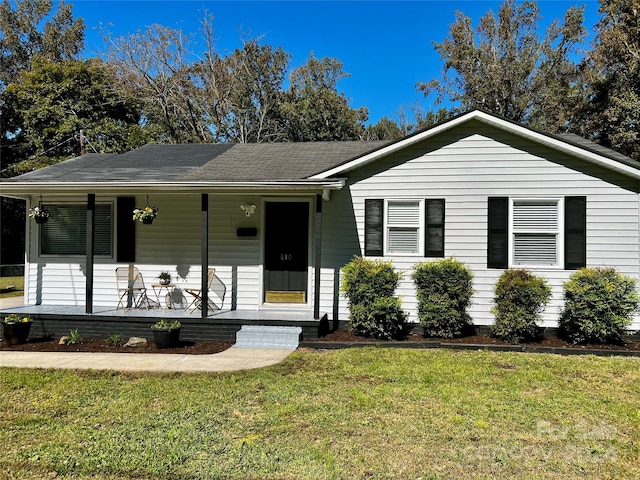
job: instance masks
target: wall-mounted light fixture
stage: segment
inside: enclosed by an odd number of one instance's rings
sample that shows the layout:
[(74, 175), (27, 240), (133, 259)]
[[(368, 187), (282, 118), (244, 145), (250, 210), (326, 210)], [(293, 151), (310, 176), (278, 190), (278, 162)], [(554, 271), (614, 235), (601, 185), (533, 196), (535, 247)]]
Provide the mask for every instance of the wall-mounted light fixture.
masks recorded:
[(256, 210), (256, 205), (254, 204), (241, 204), (240, 207), (245, 213), (246, 217), (250, 217), (251, 215), (255, 214)]

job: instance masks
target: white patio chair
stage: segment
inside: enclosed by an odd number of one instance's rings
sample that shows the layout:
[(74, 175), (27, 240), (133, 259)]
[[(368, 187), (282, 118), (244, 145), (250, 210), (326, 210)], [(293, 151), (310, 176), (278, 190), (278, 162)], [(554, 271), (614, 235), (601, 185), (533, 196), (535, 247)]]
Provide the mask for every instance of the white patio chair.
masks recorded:
[(142, 275), (136, 267), (131, 266), (127, 267), (120, 267), (116, 268), (116, 281), (119, 300), (118, 307), (125, 311), (132, 308), (144, 308), (148, 309), (153, 306), (151, 300), (147, 297), (147, 292)]
[[(208, 295), (208, 310), (221, 310), (226, 292), (226, 287), (222, 281), (215, 275), (215, 268), (209, 268), (207, 275), (207, 286), (208, 292), (214, 293), (216, 296)], [(184, 291), (194, 297), (192, 301), (187, 305), (186, 309), (191, 309), (193, 310), (202, 308), (202, 288), (185, 288)]]

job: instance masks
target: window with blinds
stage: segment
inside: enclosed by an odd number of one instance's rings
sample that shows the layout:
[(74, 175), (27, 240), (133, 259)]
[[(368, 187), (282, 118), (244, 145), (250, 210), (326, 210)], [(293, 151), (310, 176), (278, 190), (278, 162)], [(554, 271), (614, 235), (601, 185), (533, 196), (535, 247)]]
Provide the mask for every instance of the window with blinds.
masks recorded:
[(560, 229), (559, 214), (559, 200), (513, 200), (512, 207), (513, 265), (543, 265), (554, 266), (559, 264), (558, 251), (558, 241)]
[(420, 254), (420, 233), (421, 213), (420, 201), (388, 201), (387, 206), (387, 253), (392, 254)]
[[(51, 215), (48, 222), (40, 225), (40, 249), (41, 255), (86, 255), (87, 213), (87, 206), (80, 204), (49, 204), (45, 206)], [(113, 206), (109, 204), (97, 204), (95, 211), (94, 251), (96, 256), (112, 256), (113, 246)]]

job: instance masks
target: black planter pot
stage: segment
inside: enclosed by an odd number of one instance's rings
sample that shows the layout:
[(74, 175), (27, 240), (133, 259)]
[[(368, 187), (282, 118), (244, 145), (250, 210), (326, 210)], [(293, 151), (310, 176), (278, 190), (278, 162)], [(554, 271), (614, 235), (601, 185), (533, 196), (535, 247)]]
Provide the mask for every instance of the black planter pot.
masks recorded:
[(48, 217), (35, 217), (35, 220), (37, 224), (43, 224), (47, 222), (48, 221)]
[(143, 218), (142, 221), (143, 224), (152, 224), (154, 219), (149, 217), (147, 218)]
[(168, 348), (177, 347), (179, 343), (180, 329), (168, 330), (158, 330), (154, 329), (153, 331), (155, 343), (158, 349), (163, 349)]
[(31, 322), (21, 322), (19, 323), (3, 323), (3, 339), (10, 345), (16, 345), (20, 344), (25, 343), (29, 335), (30, 330), (31, 326)]

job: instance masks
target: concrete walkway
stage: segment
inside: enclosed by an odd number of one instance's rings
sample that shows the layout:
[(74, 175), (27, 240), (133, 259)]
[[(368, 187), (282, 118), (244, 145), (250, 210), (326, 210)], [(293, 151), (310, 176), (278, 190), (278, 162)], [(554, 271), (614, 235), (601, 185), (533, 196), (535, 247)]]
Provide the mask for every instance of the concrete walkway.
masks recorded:
[[(0, 351), (0, 367), (74, 369), (161, 372), (222, 372), (261, 368), (279, 363), (291, 354), (294, 349), (232, 348), (220, 353), (207, 355), (167, 354), (115, 353), (59, 352), (44, 352)], [(23, 297), (0, 298), (0, 308), (7, 308), (24, 305)]]
[(0, 367), (71, 369), (80, 369), (157, 372), (219, 372), (261, 368), (279, 363), (292, 353), (291, 350), (231, 348), (220, 353), (208, 355), (117, 353), (53, 352), (26, 352), (0, 351)]
[(0, 298), (0, 309), (15, 307), (24, 305), (24, 297), (22, 296), (14, 296), (16, 297), (12, 297)]

